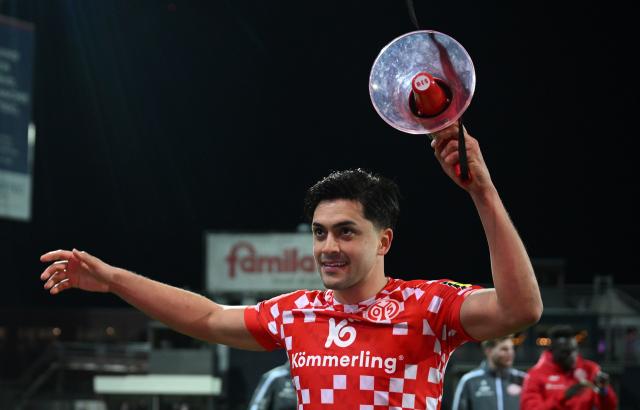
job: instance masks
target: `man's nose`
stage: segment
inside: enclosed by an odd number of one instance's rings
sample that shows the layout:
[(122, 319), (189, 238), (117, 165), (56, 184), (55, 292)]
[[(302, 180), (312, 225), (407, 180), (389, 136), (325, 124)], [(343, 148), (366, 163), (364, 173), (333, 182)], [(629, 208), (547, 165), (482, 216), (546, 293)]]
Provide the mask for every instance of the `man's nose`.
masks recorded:
[(337, 253), (340, 251), (339, 244), (335, 239), (335, 238), (332, 234), (328, 234), (322, 249), (323, 253)]

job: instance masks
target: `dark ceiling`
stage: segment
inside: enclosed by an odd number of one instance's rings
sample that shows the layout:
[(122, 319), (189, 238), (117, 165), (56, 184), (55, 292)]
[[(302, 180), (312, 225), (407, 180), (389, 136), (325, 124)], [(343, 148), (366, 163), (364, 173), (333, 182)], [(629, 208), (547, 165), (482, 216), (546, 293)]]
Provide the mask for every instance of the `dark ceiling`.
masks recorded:
[[(142, 1), (4, 0), (0, 12), (36, 24), (34, 116), (37, 132), (33, 180), (33, 209), (31, 223), (0, 220), (0, 257), (5, 283), (1, 306), (102, 306), (122, 303), (111, 297), (70, 292), (54, 302), (41, 287), (39, 254), (51, 249), (78, 247), (115, 264), (172, 284), (197, 290), (203, 287), (203, 233), (208, 230), (241, 231), (294, 231), (302, 221), (301, 201), (307, 187), (334, 169), (363, 167), (396, 179), (403, 193), (403, 212), (386, 271), (401, 278), (448, 277), (462, 281), (487, 283), (490, 279), (490, 267), (483, 232), (470, 199), (442, 174), (424, 137), (400, 133), (383, 122), (374, 111), (368, 96), (368, 73), (378, 52), (394, 38), (414, 29), (403, 1)], [(633, 56), (637, 54), (631, 6), (556, 2), (414, 2), (422, 28), (445, 32), (463, 44), (475, 62), (477, 90), (464, 119), (468, 129), (479, 140), (496, 185), (533, 258), (559, 258), (565, 261), (567, 282), (590, 283), (594, 275), (614, 275), (616, 283), (636, 283), (640, 267), (636, 253), (638, 200), (637, 151), (638, 75)]]

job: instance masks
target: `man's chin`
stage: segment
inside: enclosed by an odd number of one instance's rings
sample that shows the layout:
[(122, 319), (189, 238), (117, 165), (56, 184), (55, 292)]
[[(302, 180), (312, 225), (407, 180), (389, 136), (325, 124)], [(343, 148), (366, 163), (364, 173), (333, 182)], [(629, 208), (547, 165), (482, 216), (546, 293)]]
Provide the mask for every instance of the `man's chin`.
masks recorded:
[(324, 275), (322, 278), (323, 284), (326, 289), (335, 290), (341, 290), (343, 289), (342, 282), (337, 280), (329, 279), (325, 279)]
[(344, 278), (340, 278), (333, 275), (326, 274), (321, 272), (320, 274), (323, 284), (326, 289), (335, 290), (343, 290), (349, 287)]

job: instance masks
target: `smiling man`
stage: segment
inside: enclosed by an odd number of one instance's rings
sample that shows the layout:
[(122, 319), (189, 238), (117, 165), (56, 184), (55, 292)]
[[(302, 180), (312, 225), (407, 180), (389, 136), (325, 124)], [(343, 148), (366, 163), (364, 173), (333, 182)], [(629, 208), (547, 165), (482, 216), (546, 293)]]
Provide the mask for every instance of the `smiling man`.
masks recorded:
[(150, 316), (183, 333), (199, 339), (251, 350), (287, 349), (299, 409), (332, 408), (370, 410), (385, 408), (434, 410), (440, 408), (445, 368), (450, 356), (459, 345), (470, 340), (485, 340), (516, 332), (538, 321), (542, 311), (540, 293), (529, 258), (492, 182), (476, 140), (464, 132), (471, 179), (463, 183), (455, 172), (458, 164), (457, 126), (452, 126), (437, 134), (431, 145), (445, 173), (471, 196), (484, 228), (490, 253), (494, 288), (484, 289), (446, 279), (405, 281), (385, 276), (384, 258), (390, 249), (399, 212), (398, 187), (390, 180), (358, 169), (333, 173), (310, 188), (304, 206), (313, 226), (314, 253), (318, 270), (326, 289), (322, 291), (300, 290), (265, 301), (255, 306), (223, 306), (199, 295), (161, 283), (110, 265), (85, 252), (61, 250), (50, 252), (41, 257), (42, 262), (52, 262), (40, 276), (52, 295), (73, 287), (91, 291), (112, 292)]

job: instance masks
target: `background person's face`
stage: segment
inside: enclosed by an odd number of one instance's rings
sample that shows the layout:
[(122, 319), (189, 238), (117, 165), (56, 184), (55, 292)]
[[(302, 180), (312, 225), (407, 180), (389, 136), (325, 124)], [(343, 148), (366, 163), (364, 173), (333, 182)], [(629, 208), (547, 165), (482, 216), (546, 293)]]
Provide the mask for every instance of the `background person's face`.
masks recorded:
[(513, 341), (509, 338), (502, 341), (497, 344), (492, 348), (487, 348), (486, 351), (487, 358), (493, 366), (495, 368), (507, 368), (512, 366), (513, 364), (515, 354), (514, 349)]
[(569, 370), (573, 368), (577, 359), (578, 347), (576, 339), (572, 337), (561, 337), (563, 338), (558, 338), (552, 341), (551, 351), (553, 359), (559, 366), (566, 370)]

